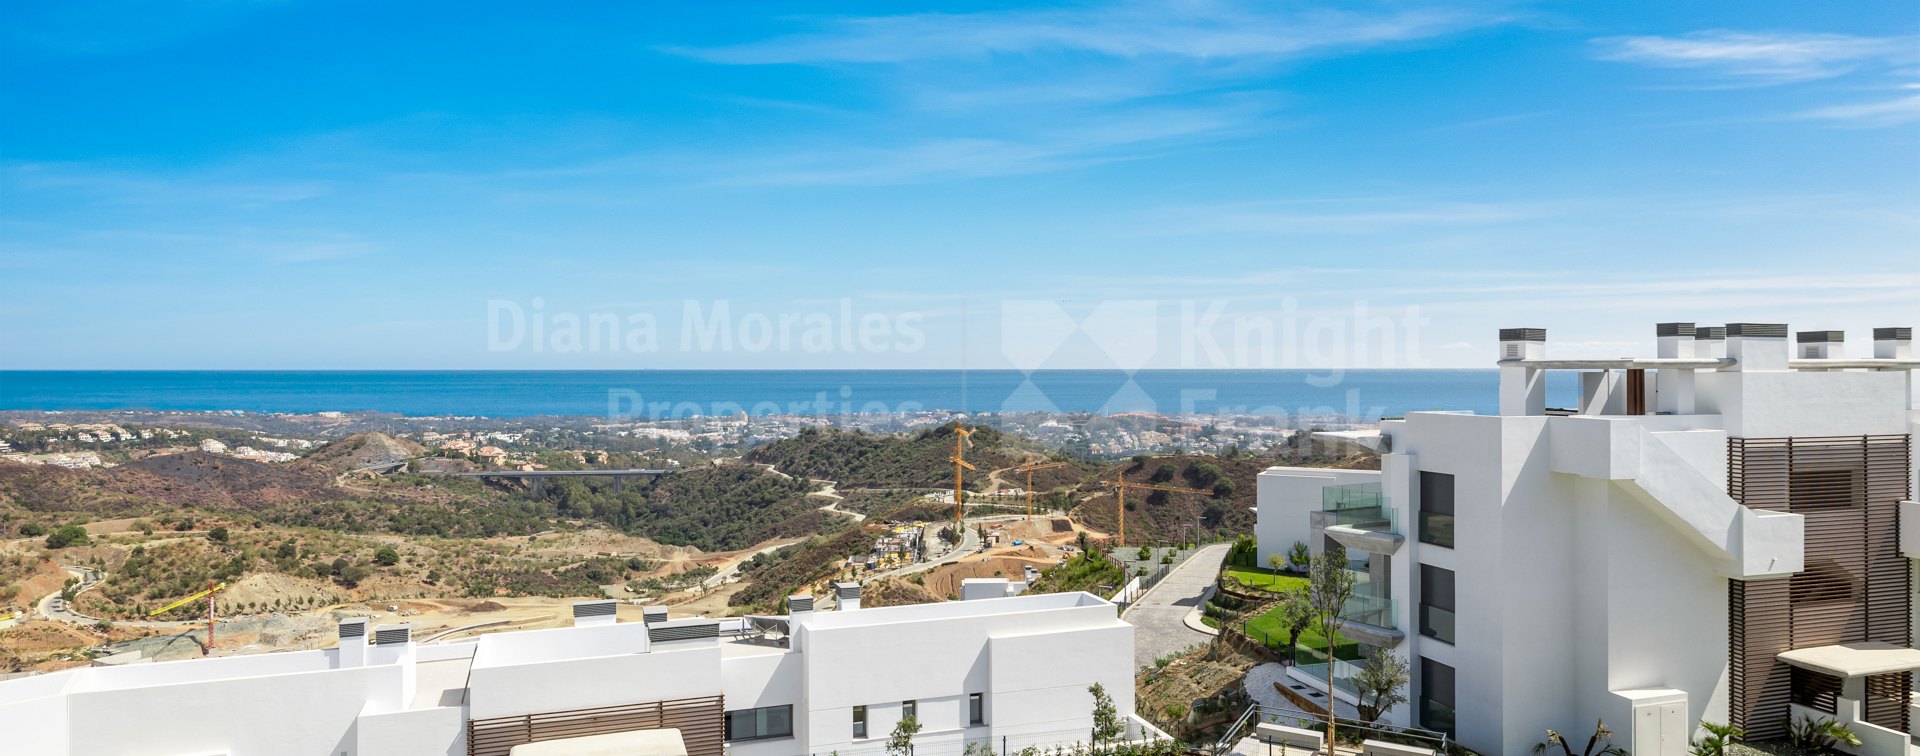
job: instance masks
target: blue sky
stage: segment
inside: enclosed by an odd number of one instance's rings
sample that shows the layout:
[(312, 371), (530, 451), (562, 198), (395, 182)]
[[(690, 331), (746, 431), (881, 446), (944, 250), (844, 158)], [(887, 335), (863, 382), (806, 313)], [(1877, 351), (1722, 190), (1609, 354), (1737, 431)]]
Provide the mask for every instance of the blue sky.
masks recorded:
[[(462, 4), (10, 2), (0, 42), (0, 368), (1257, 367), (1488, 366), (1498, 326), (1548, 327), (1554, 355), (1648, 354), (1655, 321), (1762, 321), (1848, 331), (1856, 354), (1868, 351), (1866, 328), (1920, 322), (1920, 5), (1908, 2), (1425, 3), (813, 4)], [(528, 329), (536, 316), (653, 321), (653, 340), (579, 350), (553, 330), (509, 340), (511, 310)], [(839, 339), (823, 350), (760, 337), (756, 316), (768, 323), (878, 324), (880, 349)], [(690, 305), (711, 323), (722, 305), (732, 345), (686, 330)]]

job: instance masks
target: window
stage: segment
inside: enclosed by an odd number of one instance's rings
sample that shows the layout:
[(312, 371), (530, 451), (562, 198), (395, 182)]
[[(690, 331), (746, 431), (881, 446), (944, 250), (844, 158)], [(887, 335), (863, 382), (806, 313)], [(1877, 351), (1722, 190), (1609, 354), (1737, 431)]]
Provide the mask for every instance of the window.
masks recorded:
[(1421, 635), (1450, 643), (1455, 643), (1455, 574), (1451, 571), (1422, 563), (1420, 567), (1420, 610), (1418, 619)]
[(984, 709), (983, 694), (979, 693), (971, 693), (968, 698), (969, 714), (969, 725), (980, 725), (984, 723)]
[(902, 702), (902, 718), (913, 717), (917, 718), (917, 701), (913, 700), (907, 700)]
[(788, 705), (730, 711), (726, 713), (724, 739), (728, 741), (740, 741), (792, 737), (792, 707)]
[(853, 707), (853, 738), (867, 738), (867, 707), (863, 705)]
[(1419, 539), (1423, 543), (1452, 548), (1454, 544), (1454, 477), (1449, 474), (1421, 471), (1419, 475), (1420, 492), (1419, 497), (1420, 510)]
[(1453, 734), (1455, 729), (1455, 672), (1453, 668), (1422, 657), (1420, 661), (1420, 678), (1421, 694), (1419, 700), (1419, 714), (1421, 725), (1428, 729)]

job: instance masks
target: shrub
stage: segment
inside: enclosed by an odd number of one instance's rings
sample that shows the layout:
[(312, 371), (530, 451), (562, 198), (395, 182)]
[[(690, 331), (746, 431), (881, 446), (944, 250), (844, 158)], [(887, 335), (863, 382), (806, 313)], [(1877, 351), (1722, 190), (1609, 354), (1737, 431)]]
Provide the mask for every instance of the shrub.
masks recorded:
[(392, 566), (398, 563), (399, 556), (396, 550), (391, 547), (387, 547), (383, 546), (374, 553), (373, 560), (378, 564), (382, 566)]
[(91, 543), (90, 538), (83, 527), (76, 525), (66, 525), (59, 528), (47, 537), (45, 544), (48, 548), (59, 549), (71, 546), (85, 546)]
[(28, 522), (19, 526), (18, 530), (21, 535), (25, 537), (40, 537), (47, 533), (46, 527), (40, 523)]

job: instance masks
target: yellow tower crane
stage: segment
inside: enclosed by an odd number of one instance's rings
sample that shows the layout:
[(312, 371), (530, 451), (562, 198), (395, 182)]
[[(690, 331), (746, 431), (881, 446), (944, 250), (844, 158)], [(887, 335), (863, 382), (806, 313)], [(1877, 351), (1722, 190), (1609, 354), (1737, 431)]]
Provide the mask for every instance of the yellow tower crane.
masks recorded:
[(1034, 463), (1023, 465), (1013, 468), (1013, 472), (1024, 472), (1026, 476), (1027, 519), (1032, 521), (1034, 498), (1033, 473), (1038, 470), (1051, 469), (1066, 466), (1067, 462), (1047, 462), (1045, 463)]
[(223, 582), (216, 582), (209, 580), (209, 588), (186, 597), (151, 612), (147, 616), (156, 616), (204, 597), (208, 600), (208, 632), (206, 646), (207, 655), (211, 655), (214, 645), (214, 639), (215, 605), (214, 594), (227, 588), (227, 584)]
[(957, 534), (964, 531), (963, 500), (964, 502), (963, 475), (965, 470), (979, 470), (975, 466), (965, 461), (964, 456), (972, 431), (956, 425), (955, 429), (956, 437), (955, 453), (949, 458), (954, 464), (954, 491), (955, 507), (954, 526)]
[(1124, 546), (1126, 542), (1125, 533), (1125, 492), (1130, 489), (1135, 490), (1161, 491), (1190, 494), (1211, 495), (1211, 491), (1200, 490), (1161, 484), (1144, 484), (1122, 480), (1102, 482), (1116, 492), (1118, 503), (1118, 546)]

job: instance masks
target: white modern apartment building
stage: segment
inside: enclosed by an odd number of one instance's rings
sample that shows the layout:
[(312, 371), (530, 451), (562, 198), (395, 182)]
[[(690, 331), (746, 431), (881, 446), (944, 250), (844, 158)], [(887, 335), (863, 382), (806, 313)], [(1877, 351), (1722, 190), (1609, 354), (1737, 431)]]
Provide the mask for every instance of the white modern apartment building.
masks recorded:
[[(1846, 721), (1864, 741), (1860, 754), (1910, 753), (1912, 671), (1920, 667), (1914, 640), (1915, 559), (1920, 559), (1920, 512), (1913, 503), (1915, 472), (1911, 329), (1876, 329), (1871, 358), (1848, 358), (1841, 332), (1802, 332), (1790, 344), (1786, 325), (1739, 323), (1720, 328), (1670, 322), (1656, 327), (1657, 358), (1552, 360), (1543, 329), (1502, 330), (1498, 416), (1423, 411), (1383, 421), (1378, 435), (1364, 441), (1383, 454), (1379, 472), (1273, 468), (1259, 476), (1259, 558), (1305, 541), (1316, 553), (1340, 543), (1359, 575), (1359, 597), (1349, 605), (1347, 636), (1405, 657), (1412, 671), (1411, 703), (1387, 715), (1395, 722), (1451, 732), (1463, 746), (1488, 754), (1524, 754), (1551, 727), (1583, 741), (1600, 718), (1616, 731), (1615, 742), (1638, 756), (1684, 755), (1702, 720), (1740, 725), (1756, 738), (1780, 736), (1790, 716)], [(1578, 371), (1576, 407), (1548, 407), (1547, 371)]]
[[(0, 752), (41, 755), (260, 756), (500, 755), (537, 752), (767, 756), (879, 754), (899, 719), (911, 712), (924, 727), (914, 742), (920, 754), (960, 754), (967, 743), (990, 743), (995, 751), (1086, 741), (1093, 725), (1090, 684), (1104, 684), (1122, 714), (1133, 710), (1133, 627), (1119, 620), (1114, 605), (1087, 593), (1045, 594), (861, 610), (857, 583), (838, 586), (836, 611), (814, 611), (809, 596), (792, 597), (789, 616), (670, 620), (650, 606), (645, 622), (616, 622), (614, 602), (580, 602), (571, 628), (498, 633), (446, 644), (416, 643), (406, 625), (368, 627), (365, 618), (343, 621), (337, 649), (79, 669), (0, 682), (0, 720), (7, 734)], [(1128, 718), (1128, 737), (1166, 737), (1136, 719)], [(589, 751), (609, 738), (625, 740), (616, 751)]]

